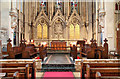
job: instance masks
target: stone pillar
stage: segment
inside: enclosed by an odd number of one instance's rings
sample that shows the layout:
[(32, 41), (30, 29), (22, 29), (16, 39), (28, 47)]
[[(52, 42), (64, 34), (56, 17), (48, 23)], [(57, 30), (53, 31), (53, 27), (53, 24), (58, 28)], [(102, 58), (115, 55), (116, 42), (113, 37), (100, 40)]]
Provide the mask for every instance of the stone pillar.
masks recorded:
[(103, 2), (104, 4), (103, 0), (101, 0), (100, 4), (99, 17), (99, 36), (102, 37), (98, 39), (102, 41), (100, 41), (99, 40), (100, 44), (102, 42), (102, 46), (103, 44), (103, 40), (105, 39), (104, 35), (105, 36), (104, 30), (105, 30), (104, 26), (105, 28), (105, 11), (103, 6), (104, 6)]
[(115, 38), (116, 40), (115, 35), (115, 28), (116, 30), (115, 26), (115, 22), (114, 24), (115, 20), (115, 12), (114, 14), (115, 10), (115, 3), (113, 2), (105, 2), (105, 11), (106, 13), (105, 18), (105, 22), (104, 26), (105, 24), (104, 29), (104, 39), (106, 36), (107, 40), (108, 38), (109, 50), (114, 50), (115, 48), (115, 41), (116, 43)]
[(90, 41), (92, 38), (92, 2), (89, 2), (88, 5), (88, 18), (89, 22), (88, 29), (89, 30), (88, 34), (88, 38), (87, 42), (90, 43)]
[(0, 40), (0, 53), (2, 53), (2, 40)]
[(29, 15), (28, 10), (29, 12), (28, 8), (29, 10), (29, 5), (28, 7), (29, 2), (25, 2), (25, 38), (26, 40), (30, 40), (29, 35), (29, 27), (31, 27), (27, 24), (30, 23), (28, 21)]

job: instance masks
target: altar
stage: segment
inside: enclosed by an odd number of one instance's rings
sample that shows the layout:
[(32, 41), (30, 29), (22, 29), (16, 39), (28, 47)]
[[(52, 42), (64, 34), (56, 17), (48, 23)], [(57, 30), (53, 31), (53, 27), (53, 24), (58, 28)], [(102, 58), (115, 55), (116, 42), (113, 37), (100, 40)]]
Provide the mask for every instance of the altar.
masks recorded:
[(66, 42), (64, 41), (54, 40), (56, 41), (52, 41), (51, 44), (51, 50), (66, 50)]

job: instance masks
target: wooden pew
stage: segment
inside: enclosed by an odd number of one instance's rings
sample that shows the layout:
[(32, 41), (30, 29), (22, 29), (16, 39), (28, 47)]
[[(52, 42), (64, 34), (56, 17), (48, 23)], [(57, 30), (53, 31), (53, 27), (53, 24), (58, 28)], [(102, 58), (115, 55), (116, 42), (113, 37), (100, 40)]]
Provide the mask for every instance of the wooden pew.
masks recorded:
[(47, 47), (42, 45), (42, 46), (39, 47), (39, 51), (40, 59), (42, 59), (42, 62), (47, 55)]
[(107, 41), (109, 41), (105, 38), (104, 42), (105, 42), (102, 48), (102, 46), (97, 46), (96, 40), (93, 39), (89, 42), (91, 42), (91, 45), (86, 48), (85, 50), (88, 50), (86, 51), (87, 55), (87, 59), (107, 59), (108, 57), (108, 45)]
[[(120, 60), (118, 59), (75, 59), (75, 68), (79, 68), (80, 69), (80, 73), (82, 78), (84, 78), (86, 73), (86, 66), (88, 63), (91, 67), (92, 68), (118, 68), (119, 67), (120, 69)], [(79, 71), (79, 70), (75, 69), (78, 71)]]
[(17, 58), (21, 58), (23, 50), (22, 47), (18, 47), (20, 46), (16, 47), (12, 47), (10, 51), (11, 52), (7, 52), (9, 53), (9, 58), (14, 58), (12, 59)]
[(14, 72), (16, 73), (12, 73), (14, 74), (11, 76), (6, 75), (2, 77), (0, 77), (2, 79), (20, 79), (20, 76), (18, 71)]
[(103, 67), (105, 68), (91, 68), (90, 65), (87, 65), (86, 70), (86, 77), (89, 78), (95, 78), (95, 76), (96, 72), (100, 72), (102, 75), (103, 76), (120, 76), (120, 67), (114, 68), (115, 67), (110, 68), (112, 67), (107, 68)]
[(29, 66), (28, 63), (25, 67), (21, 67), (13, 68), (0, 68), (0, 71), (3, 73), (7, 73), (6, 76), (11, 77), (14, 73), (14, 72), (18, 71), (21, 78), (28, 79), (30, 78), (29, 70)]
[(73, 60), (77, 59), (77, 48), (74, 44), (73, 47), (70, 47), (71, 51), (70, 49), (70, 55), (73, 59)]
[(37, 54), (38, 53), (36, 49), (35, 48), (34, 44), (28, 44), (25, 48), (23, 52), (22, 53), (22, 58), (34, 58)]
[(7, 54), (10, 56), (8, 58), (14, 59), (17, 58), (21, 58), (23, 50), (24, 50), (25, 46), (23, 45), (15, 47), (12, 47), (12, 44), (9, 42), (11, 42), (10, 38), (6, 41), (8, 41), (7, 48)]
[[(3, 63), (0, 65), (2, 69), (5, 69), (4, 73), (5, 72), (8, 72), (10, 69), (10, 73), (12, 71), (13, 72), (15, 70), (19, 71), (20, 68), (20, 75), (21, 77), (25, 77), (30, 78), (31, 77), (33, 79), (37, 78), (36, 77), (36, 63), (34, 60), (33, 63), (28, 63), (30, 62), (24, 63)], [(10, 75), (14, 74), (12, 73), (10, 74), (8, 75)], [(30, 74), (31, 74), (31, 76), (27, 75)], [(25, 70), (21, 70), (23, 69), (27, 69)], [(23, 71), (24, 71), (26, 72), (24, 73)], [(26, 65), (26, 68), (25, 67)], [(8, 71), (6, 71), (6, 70), (7, 70)], [(22, 74), (21, 75), (21, 73), (22, 73)], [(25, 75), (27, 76), (24, 76)]]
[(120, 79), (120, 76), (101, 76), (101, 73), (100, 72), (96, 72), (96, 79)]
[(42, 66), (41, 62), (43, 61), (40, 59), (16, 59), (18, 60), (14, 59), (3, 59), (5, 60), (1, 59), (0, 58), (0, 62), (1, 64), (8, 63), (17, 63), (15, 64), (19, 63), (32, 64), (34, 60), (36, 64), (35, 66), (37, 67), (34, 67), (38, 70), (37, 71), (41, 70)]

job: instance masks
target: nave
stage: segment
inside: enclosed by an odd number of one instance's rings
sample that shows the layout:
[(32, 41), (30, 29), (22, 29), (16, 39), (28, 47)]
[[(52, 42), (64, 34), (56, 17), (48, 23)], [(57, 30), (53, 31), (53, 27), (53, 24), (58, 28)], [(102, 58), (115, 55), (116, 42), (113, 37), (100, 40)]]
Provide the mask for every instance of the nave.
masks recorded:
[[(28, 79), (45, 78), (52, 78), (54, 77), (56, 79), (59, 77), (60, 79), (63, 78), (73, 78), (71, 79), (79, 78), (83, 79), (86, 78), (95, 79), (104, 78), (102, 79), (110, 78), (114, 79), (115, 78), (119, 78), (120, 74), (120, 64), (119, 55), (116, 56), (113, 54), (112, 53), (108, 55), (106, 52), (108, 47), (107, 43), (107, 39), (105, 39), (105, 42), (104, 47), (100, 46), (102, 47), (97, 46), (97, 45), (94, 39), (91, 40), (91, 44), (89, 45), (83, 44), (85, 43), (84, 40), (81, 40), (77, 42), (77, 45), (74, 45), (63, 47), (51, 47), (51, 49), (45, 44), (37, 46), (36, 47), (33, 43), (27, 44), (26, 45), (25, 40), (22, 41), (20, 45), (20, 47), (12, 47), (10, 42), (12, 41), (9, 39), (8, 38), (8, 43), (7, 45), (9, 49), (6, 53), (4, 50), (2, 57), (3, 59), (0, 60), (1, 64), (1, 70), (3, 75), (0, 76), (3, 78), (12, 78), (16, 77), (21, 79), (22, 78)], [(66, 48), (68, 50), (57, 50), (59, 49), (63, 48), (62, 49)], [(56, 76), (52, 74), (56, 72)], [(68, 75), (66, 75), (62, 74), (64, 73)], [(53, 50), (52, 50), (53, 48), (55, 49)], [(105, 58), (106, 56), (106, 60)]]

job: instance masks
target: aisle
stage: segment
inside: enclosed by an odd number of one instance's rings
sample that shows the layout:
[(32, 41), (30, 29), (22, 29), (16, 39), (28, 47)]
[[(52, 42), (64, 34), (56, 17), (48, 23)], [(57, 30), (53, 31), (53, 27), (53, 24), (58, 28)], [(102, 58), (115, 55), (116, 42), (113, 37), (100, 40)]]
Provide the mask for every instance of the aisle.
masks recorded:
[(73, 73), (71, 72), (45, 72), (43, 78), (44, 79), (75, 79)]
[(46, 64), (71, 64), (70, 57), (68, 54), (51, 54), (49, 55), (48, 56), (48, 60), (47, 58)]

